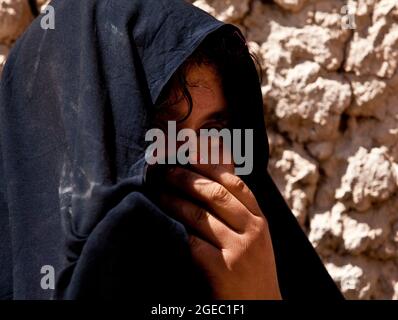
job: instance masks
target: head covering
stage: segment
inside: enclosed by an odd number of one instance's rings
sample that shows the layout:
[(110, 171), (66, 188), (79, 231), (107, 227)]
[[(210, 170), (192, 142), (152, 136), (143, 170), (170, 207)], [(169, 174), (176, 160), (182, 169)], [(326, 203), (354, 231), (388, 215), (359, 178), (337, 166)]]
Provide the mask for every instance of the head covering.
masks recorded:
[[(13, 48), (3, 72), (0, 91), (0, 298), (29, 299), (74, 298), (128, 298), (132, 295), (150, 298), (209, 298), (210, 290), (191, 260), (185, 227), (165, 214), (146, 196), (145, 133), (149, 126), (149, 115), (162, 89), (175, 71), (211, 32), (236, 32), (244, 39), (237, 27), (220, 22), (205, 12), (182, 0), (54, 0), (51, 4), (55, 10), (55, 29), (42, 29), (39, 16)], [(247, 62), (245, 79), (239, 84), (239, 93), (233, 111), (233, 124), (238, 128), (254, 129), (254, 171), (244, 179), (254, 193), (268, 220), (273, 243), (281, 292), (285, 299), (329, 298), (340, 299), (340, 294), (267, 172), (268, 144), (264, 126), (261, 91), (254, 63)], [(43, 266), (53, 266), (57, 278), (56, 289), (45, 289), (41, 284)]]

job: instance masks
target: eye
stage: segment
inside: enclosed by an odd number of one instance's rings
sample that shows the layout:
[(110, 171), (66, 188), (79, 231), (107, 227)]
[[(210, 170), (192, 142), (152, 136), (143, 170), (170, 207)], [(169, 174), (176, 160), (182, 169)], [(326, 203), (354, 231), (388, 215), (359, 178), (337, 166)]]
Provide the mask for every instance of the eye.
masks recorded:
[(228, 124), (228, 121), (226, 120), (213, 120), (208, 122), (201, 127), (201, 129), (205, 129), (209, 130), (211, 129), (215, 129), (219, 131), (225, 128), (227, 128)]

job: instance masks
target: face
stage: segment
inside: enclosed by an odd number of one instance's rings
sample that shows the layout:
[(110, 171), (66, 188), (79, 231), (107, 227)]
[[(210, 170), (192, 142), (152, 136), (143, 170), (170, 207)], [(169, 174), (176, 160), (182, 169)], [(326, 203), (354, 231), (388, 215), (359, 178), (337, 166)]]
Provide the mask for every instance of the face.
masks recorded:
[[(225, 146), (222, 140), (209, 138), (200, 134), (202, 129), (208, 130), (215, 129), (218, 131), (228, 127), (228, 118), (227, 105), (222, 86), (222, 81), (215, 68), (210, 65), (202, 64), (192, 66), (187, 70), (186, 77), (187, 89), (192, 97), (192, 110), (188, 117), (182, 121), (176, 121), (179, 119), (184, 119), (189, 111), (189, 104), (182, 94), (178, 95), (178, 91), (171, 94), (176, 96), (168, 97), (173, 101), (177, 101), (177, 103), (161, 108), (158, 112), (155, 119), (155, 127), (161, 129), (166, 135), (171, 134), (168, 129), (168, 122), (173, 121), (177, 133), (184, 129), (188, 129), (193, 130), (196, 134), (196, 138), (188, 142), (191, 146), (195, 145), (195, 151), (189, 151), (189, 158), (198, 161), (204, 157), (209, 159), (217, 154), (218, 163), (229, 167), (232, 165), (230, 161), (230, 148)], [(176, 154), (179, 147), (188, 141), (176, 141), (175, 149), (168, 144), (168, 137), (165, 148), (157, 148), (156, 156), (167, 158)]]
[[(209, 129), (214, 128), (219, 130), (226, 127), (228, 122), (227, 111), (227, 103), (223, 92), (221, 80), (214, 67), (210, 65), (201, 64), (203, 65), (194, 65), (190, 67), (186, 75), (187, 87), (192, 98), (193, 107), (191, 113), (188, 118), (181, 122), (177, 122), (177, 130), (188, 128), (193, 130), (198, 133), (200, 129)], [(177, 103), (162, 110), (158, 113), (155, 124), (161, 128), (167, 127), (167, 121), (171, 121), (184, 118), (188, 111), (188, 102), (184, 99), (178, 99)]]
[[(148, 140), (153, 142), (156, 135), (156, 142), (150, 145), (148, 154), (151, 163), (170, 163), (175, 164), (175, 158), (178, 158), (178, 163), (183, 165), (188, 163), (213, 164), (220, 165), (237, 174), (244, 175), (251, 174), (253, 159), (253, 134), (249, 129), (244, 132), (237, 130), (230, 130), (229, 112), (222, 84), (222, 80), (218, 74), (216, 69), (210, 65), (202, 64), (190, 66), (186, 74), (186, 87), (192, 99), (192, 112), (186, 117), (189, 111), (189, 104), (182, 94), (171, 93), (170, 101), (178, 101), (173, 105), (164, 106), (158, 109), (153, 125), (154, 129), (149, 136)], [(245, 139), (243, 151), (240, 140)], [(205, 134), (210, 132), (216, 132), (214, 135)], [(236, 166), (241, 167), (234, 171)], [(157, 137), (160, 131), (160, 138)]]

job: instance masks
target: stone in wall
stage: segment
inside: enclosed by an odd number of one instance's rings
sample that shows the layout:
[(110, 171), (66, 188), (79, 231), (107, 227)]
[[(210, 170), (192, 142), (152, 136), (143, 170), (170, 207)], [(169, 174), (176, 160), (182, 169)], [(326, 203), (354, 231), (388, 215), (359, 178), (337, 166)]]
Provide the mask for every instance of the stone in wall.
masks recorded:
[(282, 137), (271, 132), (269, 137), (272, 155), (269, 165), (272, 171), (274, 181), (283, 194), (289, 206), (303, 228), (305, 228), (307, 221), (307, 212), (308, 208), (313, 202), (319, 175), (317, 164), (313, 160), (299, 144), (290, 147), (284, 142)]
[(250, 0), (227, 0), (223, 1), (213, 0), (193, 0), (189, 2), (191, 2), (196, 6), (206, 11), (214, 16), (218, 19), (225, 22), (230, 23), (237, 23), (248, 13), (249, 9)]
[(21, 35), (31, 22), (33, 19), (33, 17), (27, 0), (0, 0), (0, 75), (1, 75), (9, 50), (9, 48), (17, 38)]
[(345, 45), (351, 34), (350, 30), (341, 28), (341, 20), (340, 9), (343, 4), (343, 1), (324, 1), (320, 0), (309, 4), (303, 8), (300, 12), (287, 14), (280, 10), (274, 5), (268, 4), (264, 4), (260, 1), (253, 1), (251, 12), (244, 21), (244, 25), (248, 31), (248, 36), (249, 40), (260, 43), (264, 48), (266, 59), (266, 68), (272, 67), (278, 70), (291, 66), (303, 61), (315, 61), (324, 68), (331, 71), (335, 71), (341, 66), (345, 52)]
[(342, 201), (351, 207), (360, 212), (367, 210), (374, 204), (385, 200), (389, 198), (395, 193), (398, 188), (398, 164), (394, 163), (390, 158), (385, 147), (378, 148), (374, 148), (370, 150), (360, 147), (354, 156), (348, 158), (348, 163), (347, 170), (342, 178), (340, 187), (336, 190), (335, 197), (337, 200)]
[(397, 299), (398, 295), (398, 288), (396, 284), (398, 281), (398, 276), (396, 264), (390, 261), (379, 261), (373, 260), (360, 256), (356, 257), (336, 256), (325, 264), (329, 272), (334, 275), (335, 280), (339, 285), (341, 289), (344, 293), (347, 299)]
[(30, 8), (27, 0), (0, 0), (0, 43), (3, 44), (9, 45), (16, 40), (27, 27), (29, 25), (33, 18)]
[(278, 5), (284, 9), (295, 12), (299, 11), (303, 6), (305, 4), (306, 0), (275, 0), (275, 1)]
[(341, 115), (349, 105), (351, 101), (351, 88), (347, 81), (340, 75), (336, 73), (328, 73), (324, 71), (318, 63), (311, 61), (306, 61), (285, 70), (285, 72), (272, 75), (268, 74), (268, 82), (263, 88), (265, 102), (270, 111), (279, 130), (287, 134), (290, 139), (303, 143), (304, 142), (323, 141), (336, 138)]
[(9, 50), (7, 46), (3, 45), (0, 44), (0, 76), (5, 63)]
[(340, 23), (339, 7), (336, 3), (321, 1), (315, 3), (310, 3), (299, 12), (286, 15), (273, 5), (265, 5), (258, 1), (254, 1), (251, 14), (247, 16), (244, 24), (248, 31), (249, 40), (258, 42), (261, 47), (260, 52), (263, 58), (265, 75), (263, 90), (264, 100), (270, 121), (276, 124), (281, 132), (286, 132), (290, 139), (300, 142), (323, 142), (336, 136), (339, 125), (340, 116), (350, 104), (352, 94), (349, 82), (340, 74), (336, 72), (342, 65), (346, 43), (351, 32), (341, 28)]
[(350, 299), (390, 299), (397, 296), (398, 269), (396, 263), (398, 256), (398, 214), (396, 210), (398, 203), (398, 199), (393, 198), (388, 200), (383, 206), (375, 206), (368, 211), (359, 213), (355, 211), (347, 209), (345, 205), (337, 202), (331, 210), (323, 213), (315, 214), (311, 220), (311, 224), (309, 236), (310, 240), (317, 250), (321, 252), (328, 269), (346, 297)]
[(397, 2), (394, 0), (367, 1), (363, 0), (349, 0), (348, 5), (356, 15), (356, 27), (352, 38), (347, 49), (347, 57), (344, 68), (346, 72), (352, 72), (356, 75), (376, 76), (382, 78), (390, 78), (396, 73), (398, 62), (398, 11)]

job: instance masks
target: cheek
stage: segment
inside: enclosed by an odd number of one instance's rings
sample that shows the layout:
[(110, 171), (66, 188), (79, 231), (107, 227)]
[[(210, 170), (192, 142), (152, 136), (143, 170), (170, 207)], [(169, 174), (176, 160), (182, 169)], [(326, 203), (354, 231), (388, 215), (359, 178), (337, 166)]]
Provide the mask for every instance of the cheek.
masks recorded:
[(213, 139), (209, 137), (202, 137), (198, 136), (198, 157), (197, 162), (202, 161), (199, 159), (207, 159), (207, 163), (211, 164), (212, 156), (215, 156), (218, 160), (217, 164), (224, 166), (232, 170), (234, 168), (232, 152), (230, 148), (227, 144), (224, 144), (222, 139), (217, 138)]

